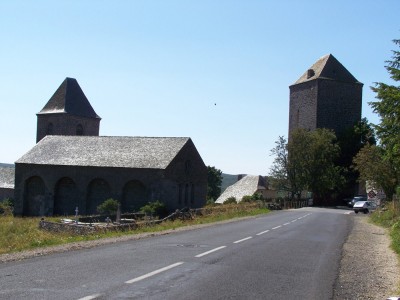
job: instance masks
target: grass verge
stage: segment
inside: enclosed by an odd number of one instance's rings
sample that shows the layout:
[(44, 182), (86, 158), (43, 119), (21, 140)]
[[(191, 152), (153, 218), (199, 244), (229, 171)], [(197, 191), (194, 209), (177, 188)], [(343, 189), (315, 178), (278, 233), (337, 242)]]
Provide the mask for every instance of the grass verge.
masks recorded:
[[(126, 235), (136, 234), (148, 232), (155, 232), (174, 229), (190, 225), (203, 224), (216, 222), (246, 216), (253, 216), (268, 213), (268, 209), (259, 207), (252, 205), (243, 205), (240, 204), (236, 205), (224, 206), (224, 209), (218, 208), (210, 208), (206, 216), (199, 216), (191, 220), (183, 220), (167, 221), (155, 226), (147, 227), (142, 227), (135, 230), (127, 231), (115, 232), (97, 233), (85, 235), (75, 235), (67, 233), (56, 233), (40, 230), (38, 226), (40, 219), (39, 217), (26, 218), (14, 217), (10, 215), (0, 217), (0, 254), (16, 252), (43, 247), (58, 245), (74, 242), (87, 241), (110, 237), (116, 237)], [(45, 218), (49, 221), (58, 221), (58, 218)]]
[[(393, 250), (397, 253), (399, 260), (400, 258), (400, 205), (398, 201), (393, 201), (388, 203), (384, 210), (379, 210), (374, 212), (371, 216), (371, 221), (375, 224), (389, 229), (389, 232), (391, 240), (391, 246)], [(400, 293), (400, 282), (397, 287), (397, 292)]]

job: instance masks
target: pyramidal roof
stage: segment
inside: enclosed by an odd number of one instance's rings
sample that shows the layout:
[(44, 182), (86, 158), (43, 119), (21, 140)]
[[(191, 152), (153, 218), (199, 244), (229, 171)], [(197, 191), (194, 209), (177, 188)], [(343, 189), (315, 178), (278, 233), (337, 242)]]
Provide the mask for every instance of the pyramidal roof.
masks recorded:
[(100, 118), (96, 113), (83, 92), (76, 79), (67, 77), (62, 83), (47, 103), (43, 108), (38, 114), (63, 113), (84, 117), (91, 118)]
[(354, 83), (360, 83), (332, 54), (328, 54), (318, 59), (298, 80), (294, 83), (297, 84), (317, 79), (328, 79), (345, 82)]

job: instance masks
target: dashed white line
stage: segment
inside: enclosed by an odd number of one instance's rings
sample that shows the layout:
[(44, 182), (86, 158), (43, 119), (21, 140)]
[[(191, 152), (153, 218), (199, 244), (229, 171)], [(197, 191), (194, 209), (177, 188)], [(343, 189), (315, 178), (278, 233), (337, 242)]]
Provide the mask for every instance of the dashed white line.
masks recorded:
[(227, 246), (221, 246), (216, 248), (215, 248), (211, 250), (205, 252), (197, 255), (194, 257), (198, 258), (209, 254), (224, 248)]
[(277, 229), (283, 226), (281, 225), (278, 226), (274, 227), (271, 229), (273, 230)]
[(294, 220), (292, 220), (291, 223), (296, 222), (298, 220), (296, 219)]
[(177, 263), (170, 265), (160, 269), (154, 271), (149, 273), (135, 278), (127, 281), (124, 283), (130, 284), (142, 280), (160, 273), (176, 267), (183, 264), (185, 262), (177, 262)]
[(266, 230), (261, 232), (260, 232), (256, 234), (258, 236), (266, 233), (270, 231), (271, 230)]
[(248, 240), (252, 238), (252, 236), (251, 236), (244, 238), (240, 240), (238, 240), (232, 243), (236, 243), (234, 244), (238, 243)]
[(284, 222), (283, 226), (289, 225), (291, 223), (289, 222), (285, 223)]
[(95, 299), (101, 296), (101, 294), (95, 294), (88, 296), (78, 299), (79, 300), (90, 300)]

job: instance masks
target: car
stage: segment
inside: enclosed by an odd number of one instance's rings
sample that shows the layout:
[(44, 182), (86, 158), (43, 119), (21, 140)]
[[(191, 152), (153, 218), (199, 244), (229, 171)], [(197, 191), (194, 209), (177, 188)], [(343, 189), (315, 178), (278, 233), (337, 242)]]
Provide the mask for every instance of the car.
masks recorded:
[(356, 202), (361, 201), (366, 201), (368, 200), (366, 196), (356, 196), (352, 198), (351, 201), (348, 202), (348, 207), (352, 208)]
[(375, 203), (371, 201), (358, 201), (354, 204), (353, 209), (356, 214), (359, 212), (363, 212), (365, 214), (369, 213), (368, 212), (376, 210), (377, 206), (376, 203)]

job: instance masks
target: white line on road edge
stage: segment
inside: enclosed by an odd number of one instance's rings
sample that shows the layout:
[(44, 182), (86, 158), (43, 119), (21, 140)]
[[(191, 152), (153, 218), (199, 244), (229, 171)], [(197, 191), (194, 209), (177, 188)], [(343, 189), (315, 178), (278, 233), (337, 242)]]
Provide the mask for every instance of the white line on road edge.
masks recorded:
[(199, 254), (194, 257), (197, 257), (198, 258), (209, 254), (213, 252), (217, 251), (226, 247), (227, 246), (220, 246), (222, 247), (218, 247), (203, 253)]
[(272, 230), (277, 229), (283, 226), (280, 225), (278, 226), (277, 226), (273, 228), (272, 229)]
[(261, 232), (256, 234), (257, 236), (258, 234), (258, 236), (268, 232), (271, 230), (266, 230)]
[(283, 226), (285, 226), (290, 224), (290, 222), (286, 223), (284, 223)]
[(238, 240), (232, 243), (236, 243), (234, 244), (238, 243), (248, 240), (252, 238), (252, 236), (251, 236), (244, 238), (240, 240)]
[(173, 268), (183, 264), (185, 262), (180, 262), (173, 264), (160, 269), (154, 271), (144, 275), (138, 277), (127, 281), (124, 283), (130, 284), (147, 278), (155, 275)]
[(79, 300), (90, 300), (95, 299), (101, 296), (101, 294), (96, 294), (88, 296), (78, 299)]

